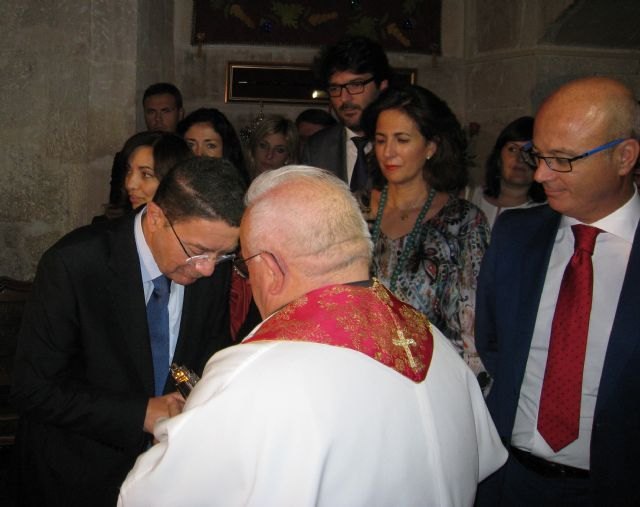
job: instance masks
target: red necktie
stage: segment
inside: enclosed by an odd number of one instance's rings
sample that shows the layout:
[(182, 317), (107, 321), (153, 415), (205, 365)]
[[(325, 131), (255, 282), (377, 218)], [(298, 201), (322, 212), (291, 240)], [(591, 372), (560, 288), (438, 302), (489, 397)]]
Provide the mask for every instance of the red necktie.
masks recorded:
[(542, 390), (537, 424), (539, 432), (555, 452), (565, 447), (578, 438), (583, 371), (592, 301), (593, 271), (591, 257), (593, 253), (596, 236), (602, 231), (593, 227), (582, 225), (573, 225), (572, 229), (575, 239), (574, 252), (564, 272), (553, 320), (548, 354)]

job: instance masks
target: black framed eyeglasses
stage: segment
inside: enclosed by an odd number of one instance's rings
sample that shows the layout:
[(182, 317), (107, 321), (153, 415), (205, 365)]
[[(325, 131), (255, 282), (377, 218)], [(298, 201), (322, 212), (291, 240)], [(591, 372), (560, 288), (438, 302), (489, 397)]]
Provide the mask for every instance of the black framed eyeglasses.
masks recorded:
[(374, 80), (376, 78), (372, 77), (364, 80), (354, 80), (348, 83), (340, 85), (338, 84), (330, 84), (326, 89), (327, 93), (332, 97), (338, 97), (342, 94), (342, 90), (346, 89), (349, 94), (354, 95), (358, 94), (362, 94), (366, 85)]
[(530, 142), (523, 146), (520, 151), (521, 159), (528, 165), (534, 168), (538, 167), (540, 160), (544, 160), (549, 169), (556, 172), (567, 173), (573, 171), (572, 163), (579, 160), (586, 158), (596, 153), (612, 148), (630, 138), (620, 138), (604, 144), (575, 157), (561, 157), (543, 156), (532, 149), (532, 143)]
[(226, 261), (232, 261), (236, 258), (236, 254), (225, 254), (219, 255), (213, 252), (206, 252), (202, 254), (195, 255), (191, 255), (188, 251), (178, 235), (172, 223), (165, 214), (168, 223), (183, 251), (187, 257), (185, 264), (197, 266), (203, 265), (209, 263), (216, 265)]
[(233, 265), (235, 270), (239, 276), (245, 279), (249, 279), (249, 273), (247, 263), (248, 261), (257, 257), (261, 255), (266, 252), (260, 252), (245, 259), (240, 256), (241, 255), (236, 255), (233, 261)]
[(236, 255), (233, 261), (234, 268), (237, 274), (241, 277), (245, 279), (249, 279), (249, 273), (247, 264), (249, 260), (253, 259), (259, 256), (264, 254), (268, 254), (273, 260), (282, 274), (285, 275), (285, 273), (280, 264), (276, 256), (272, 253), (268, 251), (261, 251), (257, 253), (246, 258), (242, 258), (240, 255)]

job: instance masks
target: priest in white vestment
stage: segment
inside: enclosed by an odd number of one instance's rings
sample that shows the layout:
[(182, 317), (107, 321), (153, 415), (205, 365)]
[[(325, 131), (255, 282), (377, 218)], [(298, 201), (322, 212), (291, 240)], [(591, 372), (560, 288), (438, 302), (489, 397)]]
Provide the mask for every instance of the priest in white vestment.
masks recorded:
[(209, 360), (202, 379), (187, 399), (183, 413), (157, 423), (154, 431), (158, 443), (140, 457), (121, 488), (119, 506), (221, 505), (289, 506), (472, 506), (478, 482), (497, 470), (507, 458), (474, 376), (443, 335), (421, 313), (397, 299), (376, 280), (368, 280), (371, 245), (367, 227), (347, 186), (329, 173), (300, 165), (261, 174), (248, 191), (246, 212), (241, 225), (242, 256), (235, 261), (239, 271), (249, 275), (255, 301), (265, 320), (242, 344), (223, 350)]

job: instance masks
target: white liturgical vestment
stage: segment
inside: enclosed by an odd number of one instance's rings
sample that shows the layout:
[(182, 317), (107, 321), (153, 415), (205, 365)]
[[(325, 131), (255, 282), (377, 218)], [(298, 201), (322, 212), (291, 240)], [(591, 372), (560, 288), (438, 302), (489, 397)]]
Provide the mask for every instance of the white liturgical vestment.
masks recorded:
[(331, 506), (472, 506), (478, 482), (499, 468), (507, 458), (473, 374), (439, 330), (432, 327), (433, 352), (425, 379), (417, 382), (357, 350), (322, 343), (271, 340), (245, 343), (218, 352), (207, 364), (202, 378), (187, 400), (183, 414), (157, 423), (154, 433), (159, 442), (140, 457), (121, 488), (119, 506)]

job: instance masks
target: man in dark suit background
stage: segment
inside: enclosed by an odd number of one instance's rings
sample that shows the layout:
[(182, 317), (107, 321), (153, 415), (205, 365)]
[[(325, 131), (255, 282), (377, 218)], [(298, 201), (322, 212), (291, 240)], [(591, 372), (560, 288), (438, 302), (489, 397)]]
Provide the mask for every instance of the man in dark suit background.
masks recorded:
[[(330, 104), (340, 123), (315, 133), (307, 142), (304, 148), (302, 157), (303, 163), (331, 171), (347, 183), (351, 181), (358, 155), (356, 145), (352, 139), (365, 136), (360, 123), (363, 110), (378, 97), (379, 93), (387, 87), (391, 76), (391, 70), (385, 53), (381, 46), (375, 42), (364, 37), (350, 37), (323, 49), (316, 61), (316, 71), (329, 95)], [(365, 152), (371, 151), (370, 143), (365, 143)]]
[[(633, 181), (633, 168), (639, 153), (640, 110), (630, 90), (613, 79), (595, 77), (576, 80), (561, 87), (543, 103), (535, 119), (532, 147), (522, 155), (536, 167), (535, 179), (543, 185), (550, 205), (502, 214), (495, 226), (490, 245), (483, 262), (478, 285), (476, 324), (476, 341), (482, 360), (495, 380), (487, 402), (499, 432), (511, 453), (506, 465), (483, 483), (478, 490), (477, 506), (640, 505), (640, 490), (637, 485), (640, 468), (640, 318), (637, 303), (640, 297), (640, 199)], [(556, 300), (565, 284), (563, 272), (574, 254), (574, 237), (588, 225), (598, 229), (592, 256), (592, 307), (578, 302), (578, 291), (569, 300), (569, 320), (555, 327), (562, 304)], [(577, 342), (553, 354), (554, 340), (575, 324), (584, 327), (579, 374), (553, 391), (552, 356), (557, 357), (561, 377), (575, 365)], [(570, 399), (568, 385), (576, 379), (574, 416), (565, 419), (563, 411), (571, 402), (549, 403), (554, 416), (543, 416), (544, 399)], [(558, 445), (549, 427), (555, 432), (574, 429), (575, 433)], [(587, 306), (584, 319), (578, 316)]]
[(167, 350), (169, 362), (180, 363), (200, 373), (211, 354), (231, 343), (229, 327), (229, 297), (232, 263), (221, 261), (237, 247), (244, 186), (232, 165), (225, 160), (192, 158), (178, 165), (163, 179), (152, 202), (137, 215), (81, 228), (68, 234), (43, 255), (35, 278), (33, 294), (25, 312), (16, 358), (13, 397), (21, 416), (17, 445), (18, 468), (22, 475), (16, 492), (21, 505), (115, 505), (118, 488), (138, 455), (149, 446), (155, 422), (179, 408), (184, 402), (165, 373), (157, 383), (154, 378), (156, 347), (151, 345), (147, 308), (154, 289), (153, 279), (164, 275), (171, 281), (168, 305)]

